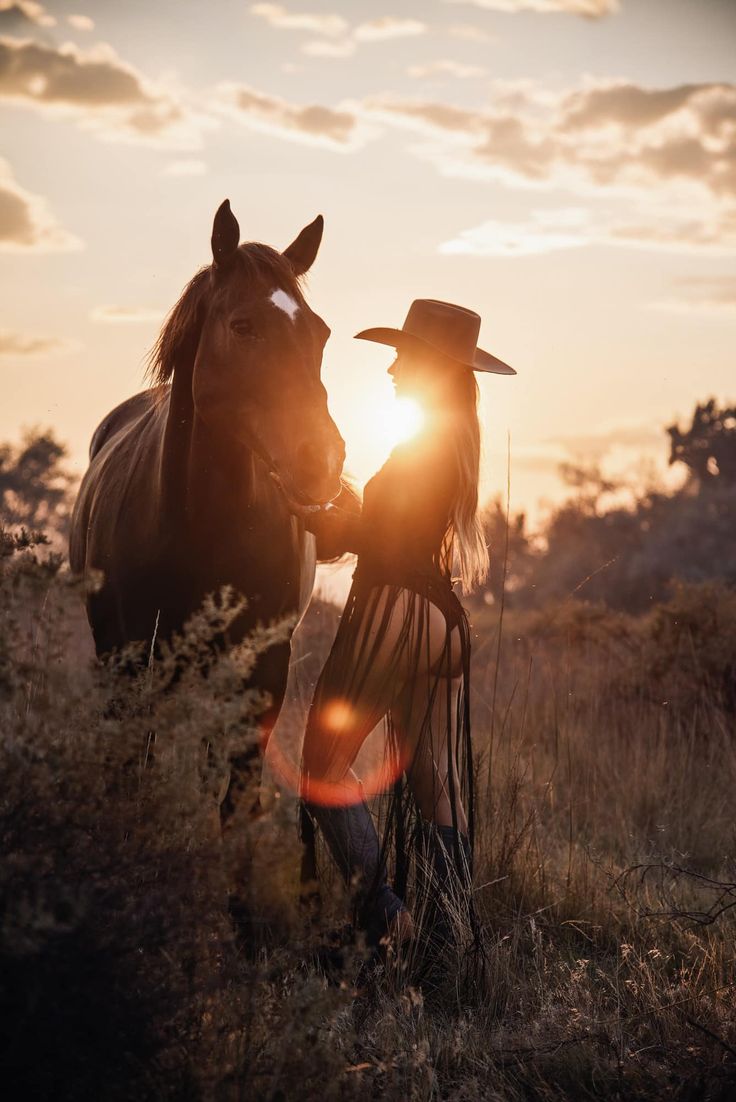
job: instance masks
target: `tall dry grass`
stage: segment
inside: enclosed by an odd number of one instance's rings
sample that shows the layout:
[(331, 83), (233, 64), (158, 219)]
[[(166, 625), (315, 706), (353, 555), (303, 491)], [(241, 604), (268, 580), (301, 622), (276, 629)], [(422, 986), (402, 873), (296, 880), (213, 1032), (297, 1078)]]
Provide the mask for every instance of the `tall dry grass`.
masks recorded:
[[(722, 911), (735, 894), (733, 799), (736, 765), (732, 687), (736, 609), (732, 592), (689, 588), (637, 621), (583, 605), (565, 604), (534, 615), (506, 615), (500, 640), (493, 609), (476, 617), (473, 702), (479, 818), (475, 897), (484, 932), (485, 968), (450, 972), (442, 997), (427, 1001), (397, 965), (377, 979), (371, 1000), (353, 1000), (352, 989), (362, 958), (360, 944), (326, 954), (327, 930), (312, 930), (299, 909), (295, 804), (289, 792), (251, 777), (253, 800), (224, 840), (217, 829), (217, 806), (231, 754), (253, 745), (257, 700), (242, 692), (242, 675), (268, 637), (214, 662), (209, 642), (239, 607), (228, 593), (209, 603), (172, 651), (131, 681), (91, 663), (77, 593), (58, 562), (5, 538), (0, 581), (0, 719), (2, 727), (0, 994), (3, 1084), (10, 1098), (415, 1099), (730, 1098), (736, 1084), (733, 909)], [(278, 734), (283, 750), (296, 754), (304, 710), (336, 623), (335, 610), (317, 603), (297, 636), (289, 699)], [(336, 891), (325, 923), (340, 923), (344, 898)], [(229, 909), (234, 894), (242, 903), (236, 928)]]

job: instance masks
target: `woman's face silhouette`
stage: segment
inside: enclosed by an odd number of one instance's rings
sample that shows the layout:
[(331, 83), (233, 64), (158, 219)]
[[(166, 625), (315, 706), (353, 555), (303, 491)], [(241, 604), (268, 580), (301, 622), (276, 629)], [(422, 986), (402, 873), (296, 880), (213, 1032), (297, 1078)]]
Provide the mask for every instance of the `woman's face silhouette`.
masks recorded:
[(441, 401), (450, 383), (449, 373), (452, 369), (439, 362), (429, 354), (399, 351), (395, 359), (388, 369), (388, 373), (392, 376), (396, 396), (402, 398), (411, 398), (425, 406), (432, 406)]

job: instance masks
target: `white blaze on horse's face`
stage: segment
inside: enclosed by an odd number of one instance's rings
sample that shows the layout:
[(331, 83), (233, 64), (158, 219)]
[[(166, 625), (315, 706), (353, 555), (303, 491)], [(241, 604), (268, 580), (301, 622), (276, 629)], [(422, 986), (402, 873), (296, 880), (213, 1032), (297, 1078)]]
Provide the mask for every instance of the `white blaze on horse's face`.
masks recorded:
[(270, 301), (279, 309), (286, 313), (292, 322), (293, 322), (299, 310), (299, 305), (288, 293), (278, 287), (270, 296)]

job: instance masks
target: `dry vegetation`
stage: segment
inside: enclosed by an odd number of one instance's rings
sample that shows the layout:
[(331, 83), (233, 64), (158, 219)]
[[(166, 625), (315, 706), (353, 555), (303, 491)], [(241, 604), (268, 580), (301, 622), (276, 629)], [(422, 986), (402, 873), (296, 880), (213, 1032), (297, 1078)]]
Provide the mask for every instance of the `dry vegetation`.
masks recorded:
[[(218, 837), (216, 807), (231, 750), (252, 743), (254, 702), (238, 686), (253, 649), (211, 664), (207, 639), (238, 607), (228, 594), (213, 602), (178, 644), (191, 666), (171, 689), (174, 655), (166, 655), (132, 684), (91, 664), (78, 593), (57, 561), (23, 541), (4, 537), (0, 584), (0, 706), (3, 785), (0, 956), (4, 1097), (71, 1099), (424, 1099), (731, 1098), (736, 1087), (736, 1025), (733, 975), (736, 902), (733, 796), (736, 779), (733, 678), (736, 631), (736, 595), (717, 585), (684, 588), (640, 619), (569, 601), (535, 613), (507, 613), (500, 637), (498, 607), (477, 612), (474, 715), (480, 818), (475, 894), (484, 929), (485, 967), (454, 969), (443, 997), (426, 1000), (397, 965), (377, 977), (371, 998), (354, 1001), (351, 989), (361, 962), (360, 945), (326, 956), (327, 929), (340, 922), (340, 899), (316, 931), (299, 911), (295, 809), (289, 792), (264, 791), (260, 814), (252, 807), (224, 840)], [(288, 749), (336, 620), (331, 606), (315, 604), (299, 635), (290, 698), (279, 738)], [(236, 930), (227, 901), (234, 885), (242, 900)]]

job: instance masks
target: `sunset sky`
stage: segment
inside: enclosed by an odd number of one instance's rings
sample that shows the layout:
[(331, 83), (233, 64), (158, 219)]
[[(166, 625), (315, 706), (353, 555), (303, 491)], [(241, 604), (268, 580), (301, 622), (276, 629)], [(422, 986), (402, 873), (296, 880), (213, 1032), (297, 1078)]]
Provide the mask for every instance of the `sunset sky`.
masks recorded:
[(245, 0), (108, 0), (41, 3), (0, 0), (0, 107), (4, 142), (0, 162), (0, 245), (3, 273), (0, 312), (0, 440), (16, 440), (22, 426), (53, 425), (81, 470), (92, 429), (109, 408), (141, 387), (143, 361), (163, 317), (195, 270), (208, 261), (212, 217), (222, 198), (229, 197), (243, 236), (282, 248), (319, 212), (326, 218), (323, 246), (309, 280), (308, 298), (332, 328), (323, 370), (332, 412), (348, 444), (348, 467), (362, 483), (381, 464), (390, 446), (381, 413), (391, 399), (388, 349), (351, 339), (368, 325), (400, 325), (412, 297), (448, 298), (482, 314), (481, 345), (516, 367), (518, 378), (481, 377), (486, 444), (483, 495), (505, 488), (507, 432), (511, 440), (512, 506), (540, 515), (539, 501), (560, 495), (556, 464), (567, 458), (601, 459), (608, 470), (639, 478), (640, 456), (667, 460), (663, 425), (688, 416), (698, 398), (736, 399), (736, 0), (320, 0), (250, 3)]

